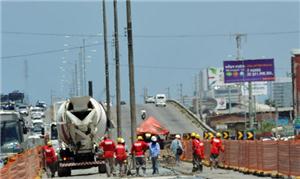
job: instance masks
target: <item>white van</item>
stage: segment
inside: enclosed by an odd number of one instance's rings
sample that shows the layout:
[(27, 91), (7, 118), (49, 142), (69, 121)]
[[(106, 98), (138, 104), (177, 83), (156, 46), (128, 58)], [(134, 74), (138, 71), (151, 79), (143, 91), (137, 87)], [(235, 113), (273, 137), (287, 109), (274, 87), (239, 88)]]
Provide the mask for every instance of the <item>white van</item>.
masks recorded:
[(166, 95), (164, 94), (157, 94), (155, 98), (155, 105), (157, 106), (161, 106), (165, 107), (166, 105)]

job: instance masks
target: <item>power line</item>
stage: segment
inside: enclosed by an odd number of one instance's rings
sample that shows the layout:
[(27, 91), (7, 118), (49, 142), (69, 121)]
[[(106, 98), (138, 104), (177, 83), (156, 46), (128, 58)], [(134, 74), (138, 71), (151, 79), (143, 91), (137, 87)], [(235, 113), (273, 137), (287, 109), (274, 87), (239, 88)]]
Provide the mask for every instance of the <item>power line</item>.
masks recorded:
[[(72, 50), (79, 49), (83, 46), (77, 46), (73, 47), (60, 49), (51, 50), (36, 52), (29, 53), (25, 54), (15, 55), (6, 56), (2, 56), (1, 59), (8, 59), (24, 57), (40, 55), (47, 54), (62, 52), (68, 50)], [(95, 46), (102, 45), (102, 43), (93, 43), (95, 44), (85, 45), (86, 48)]]
[(102, 37), (103, 35), (99, 33), (97, 34), (81, 34), (65, 33), (51, 33), (35, 32), (29, 32), (13, 31), (3, 31), (0, 33), (5, 34), (9, 34), (20, 35), (24, 35), (41, 36), (48, 36), (63, 37), (67, 37), (65, 38), (72, 37), (86, 37), (84, 38), (91, 37)]
[[(3, 31), (0, 33), (5, 34), (25, 35), (42, 36), (47, 36), (66, 37), (103, 37), (103, 35), (99, 33), (97, 34), (83, 34), (63, 33), (51, 33), (35, 32), (31, 32), (11, 31)], [(213, 34), (188, 34), (162, 35), (136, 35), (133, 37), (138, 38), (192, 38), (211, 37), (225, 37), (232, 36), (235, 34), (233, 33), (217, 33)], [(299, 34), (300, 30), (294, 30), (290, 31), (286, 31), (268, 32), (251, 32), (246, 34), (249, 36), (255, 36), (274, 35), (282, 35), (295, 34)], [(122, 38), (126, 38), (126, 35), (120, 35), (118, 36)], [(108, 37), (113, 37), (113, 35), (109, 35)]]

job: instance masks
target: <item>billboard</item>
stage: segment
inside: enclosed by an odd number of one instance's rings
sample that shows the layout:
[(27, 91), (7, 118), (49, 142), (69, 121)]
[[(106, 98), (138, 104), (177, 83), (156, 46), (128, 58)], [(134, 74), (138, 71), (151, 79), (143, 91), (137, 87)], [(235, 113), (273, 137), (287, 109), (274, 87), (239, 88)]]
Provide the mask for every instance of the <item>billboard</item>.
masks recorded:
[[(258, 96), (263, 95), (267, 95), (268, 91), (268, 86), (267, 82), (253, 82), (252, 85), (252, 95)], [(242, 93), (244, 96), (248, 96), (249, 94), (249, 90), (248, 90), (249, 88), (248, 83), (244, 83), (246, 84), (242, 86)]]
[(218, 110), (222, 110), (226, 109), (226, 104), (227, 104), (226, 102), (226, 98), (225, 97), (223, 98), (216, 98), (217, 104), (216, 110), (217, 109)]
[(224, 61), (224, 79), (225, 83), (234, 83), (242, 82), (263, 81), (274, 81), (275, 79), (274, 66), (274, 59), (258, 59), (257, 60), (253, 60), (231, 61)]
[(207, 67), (208, 81), (208, 85), (209, 89), (211, 89), (215, 87), (216, 86), (223, 86), (224, 84), (224, 75), (223, 68), (221, 68), (209, 67), (208, 69)]

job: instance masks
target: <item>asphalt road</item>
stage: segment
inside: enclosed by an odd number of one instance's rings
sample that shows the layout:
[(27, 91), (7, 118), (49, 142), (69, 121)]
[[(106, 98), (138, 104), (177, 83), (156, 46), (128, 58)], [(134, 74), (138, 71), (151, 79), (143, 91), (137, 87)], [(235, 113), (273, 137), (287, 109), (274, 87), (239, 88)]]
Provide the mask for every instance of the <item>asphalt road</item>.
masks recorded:
[[(141, 111), (142, 109), (146, 110), (147, 117), (152, 116), (156, 118), (160, 123), (170, 131), (170, 134), (179, 133), (179, 134), (192, 132), (203, 133), (202, 129), (201, 129), (197, 127), (184, 115), (176, 108), (172, 105), (168, 103), (166, 107), (156, 107), (155, 104), (147, 104), (137, 105), (136, 116), (137, 122), (137, 126), (140, 126), (138, 125), (144, 121), (141, 118)], [(121, 117), (122, 135), (125, 139), (125, 140), (129, 146), (130, 144), (131, 128), (130, 111), (130, 107), (127, 103), (127, 105), (121, 105)], [(114, 106), (112, 109), (112, 119), (115, 125), (116, 123), (117, 125), (116, 118), (116, 110)], [(116, 137), (116, 128), (112, 130), (112, 133), (115, 139)]]

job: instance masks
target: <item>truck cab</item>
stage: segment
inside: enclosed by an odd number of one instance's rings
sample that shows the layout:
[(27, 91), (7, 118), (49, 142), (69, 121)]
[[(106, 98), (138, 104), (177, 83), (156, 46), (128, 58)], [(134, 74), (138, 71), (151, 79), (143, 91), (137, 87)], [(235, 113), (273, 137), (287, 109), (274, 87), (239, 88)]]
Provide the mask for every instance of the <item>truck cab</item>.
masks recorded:
[(164, 94), (157, 94), (155, 98), (155, 103), (156, 107), (161, 106), (166, 107), (166, 95)]

